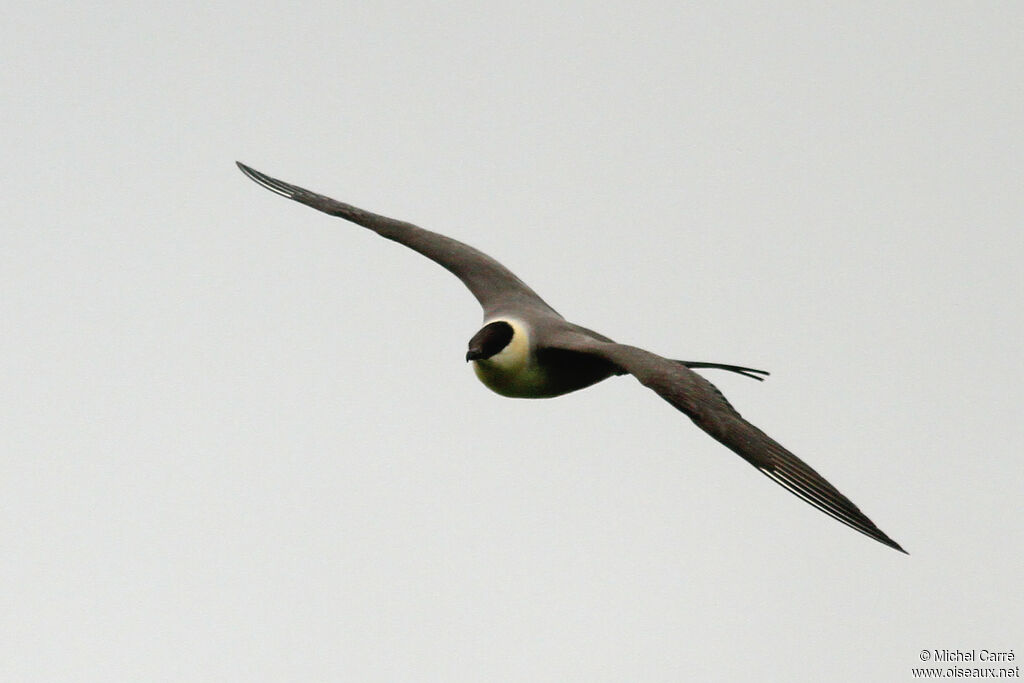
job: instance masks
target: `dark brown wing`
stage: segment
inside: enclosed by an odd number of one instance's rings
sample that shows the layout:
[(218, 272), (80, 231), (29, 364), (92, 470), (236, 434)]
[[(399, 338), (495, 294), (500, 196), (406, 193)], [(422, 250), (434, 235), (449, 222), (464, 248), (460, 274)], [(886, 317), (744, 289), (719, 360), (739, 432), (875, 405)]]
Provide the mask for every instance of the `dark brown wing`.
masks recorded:
[(372, 213), (271, 177), (236, 161), (241, 171), (251, 179), (268, 190), (333, 216), (340, 217), (372, 230), (384, 237), (407, 246), (439, 264), (457, 276), (478, 300), (486, 314), (507, 308), (539, 310), (549, 314), (559, 315), (521, 280), (495, 259), (468, 245), (443, 235), (420, 228), (412, 224)]
[(599, 356), (617, 365), (692, 419), (695, 424), (782, 486), (820, 510), (858, 531), (886, 545), (905, 553), (902, 547), (883, 532), (848, 499), (813, 469), (770, 437), (740, 416), (713, 384), (679, 363), (635, 347), (574, 337), (556, 341), (556, 345)]

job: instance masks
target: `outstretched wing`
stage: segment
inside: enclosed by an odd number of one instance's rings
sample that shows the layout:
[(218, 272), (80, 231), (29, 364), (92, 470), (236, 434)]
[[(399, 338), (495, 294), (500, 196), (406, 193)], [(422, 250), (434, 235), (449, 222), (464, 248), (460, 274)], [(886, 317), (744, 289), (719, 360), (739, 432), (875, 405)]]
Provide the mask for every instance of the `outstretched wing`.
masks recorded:
[(542, 310), (546, 313), (557, 315), (535, 292), (499, 262), (475, 248), (443, 235), (420, 228), (412, 224), (375, 214), (268, 176), (241, 163), (236, 162), (243, 173), (258, 184), (273, 192), (333, 216), (340, 217), (372, 230), (381, 236), (407, 246), (439, 264), (457, 276), (477, 299), (487, 314), (508, 307)]
[(690, 418), (699, 427), (782, 486), (818, 509), (858, 531), (886, 545), (905, 553), (902, 547), (883, 532), (848, 499), (813, 469), (770, 437), (740, 416), (713, 384), (681, 364), (636, 347), (587, 339), (575, 336), (558, 340), (553, 345), (597, 356), (611, 362), (636, 378)]

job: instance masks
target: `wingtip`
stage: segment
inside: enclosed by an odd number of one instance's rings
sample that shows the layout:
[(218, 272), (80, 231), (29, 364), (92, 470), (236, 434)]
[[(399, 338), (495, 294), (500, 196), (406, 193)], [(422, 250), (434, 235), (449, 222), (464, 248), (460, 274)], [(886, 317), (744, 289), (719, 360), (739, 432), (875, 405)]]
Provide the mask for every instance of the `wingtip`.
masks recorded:
[(883, 544), (909, 556), (909, 553), (898, 543), (879, 530), (879, 535), (874, 537)]
[(866, 535), (887, 546), (904, 554), (909, 555), (909, 553), (897, 542), (882, 531), (865, 517), (871, 529), (857, 529)]
[(266, 189), (290, 199), (296, 199), (296, 193), (307, 192), (299, 188), (293, 186), (271, 177), (248, 166), (240, 161), (236, 161), (235, 163), (245, 176)]

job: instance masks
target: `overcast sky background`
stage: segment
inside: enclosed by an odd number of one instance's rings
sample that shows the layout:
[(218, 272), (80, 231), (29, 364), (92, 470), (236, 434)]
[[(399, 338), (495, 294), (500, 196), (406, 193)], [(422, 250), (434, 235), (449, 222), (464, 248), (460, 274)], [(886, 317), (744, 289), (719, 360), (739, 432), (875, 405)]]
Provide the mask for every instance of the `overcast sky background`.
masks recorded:
[[(748, 3), (302, 3), (113, 3), (15, 4), (0, 23), (2, 173), (0, 389), (0, 679), (12, 681), (443, 680), (909, 680), (923, 648), (1011, 650), (1024, 657), (1022, 265), (1024, 258), (1024, 11), (1018, 3), (789, 3), (753, 10)], [(411, 251), (260, 189), (235, 169), (235, 158), (283, 179), (462, 239), (500, 259), (569, 319), (667, 356), (744, 364), (773, 371), (766, 383), (706, 372), (747, 418), (811, 463), (912, 554), (905, 556), (848, 529), (783, 491), (628, 376), (552, 401), (507, 400), (487, 391), (462, 359), (481, 312), (456, 278)]]

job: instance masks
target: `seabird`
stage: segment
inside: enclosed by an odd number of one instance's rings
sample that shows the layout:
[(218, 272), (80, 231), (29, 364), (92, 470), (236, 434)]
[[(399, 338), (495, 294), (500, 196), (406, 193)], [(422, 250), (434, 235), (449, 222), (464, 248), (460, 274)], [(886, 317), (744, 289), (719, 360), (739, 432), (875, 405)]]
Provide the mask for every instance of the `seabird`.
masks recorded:
[(796, 496), (850, 527), (886, 545), (905, 553), (902, 547), (883, 532), (846, 497), (807, 464), (742, 417), (711, 382), (692, 370), (696, 368), (724, 369), (760, 380), (768, 372), (734, 365), (672, 360), (634, 346), (617, 343), (605, 336), (565, 320), (534, 291), (499, 262), (469, 245), (410, 223), (378, 215), (273, 178), (236, 161), (242, 172), (264, 188), (333, 216), (344, 218), (416, 251), (450, 271), (463, 282), (483, 308), (483, 326), (469, 341), (466, 357), (480, 380), (490, 389), (503, 396), (521, 398), (549, 398), (579, 390), (615, 375), (630, 374), (688, 417), (704, 431)]

